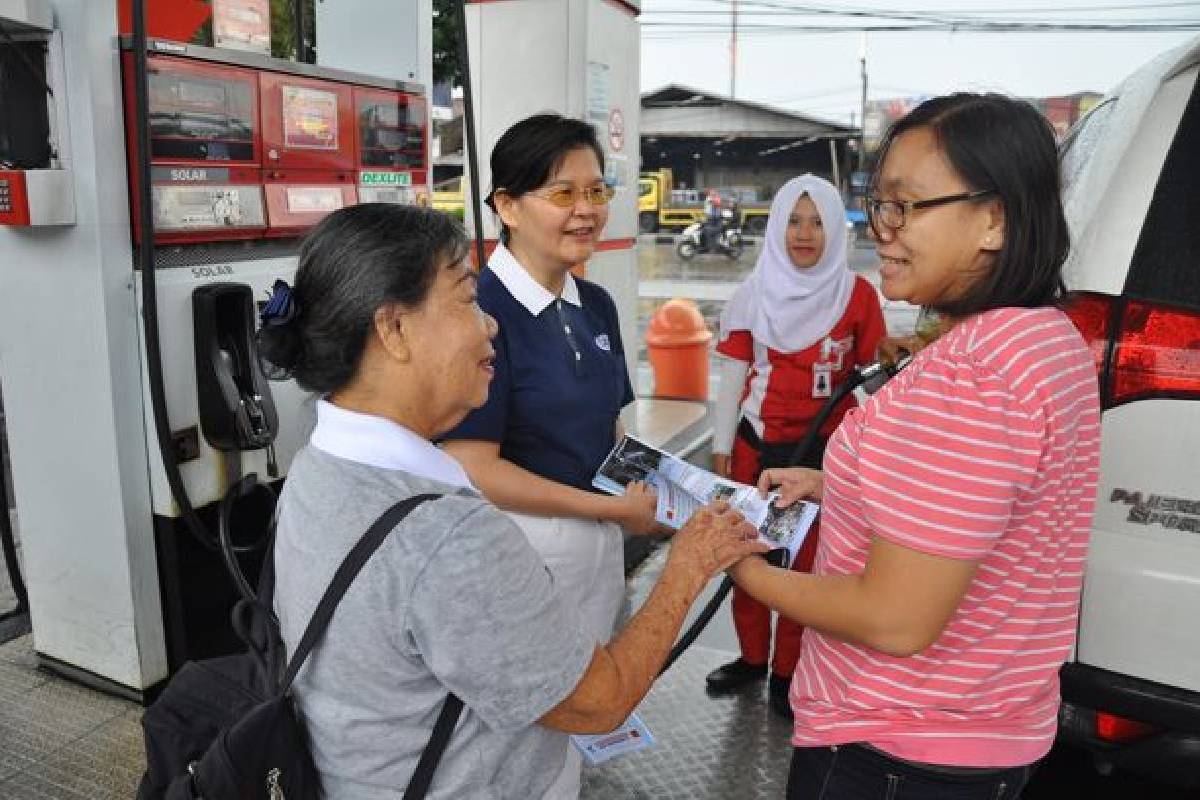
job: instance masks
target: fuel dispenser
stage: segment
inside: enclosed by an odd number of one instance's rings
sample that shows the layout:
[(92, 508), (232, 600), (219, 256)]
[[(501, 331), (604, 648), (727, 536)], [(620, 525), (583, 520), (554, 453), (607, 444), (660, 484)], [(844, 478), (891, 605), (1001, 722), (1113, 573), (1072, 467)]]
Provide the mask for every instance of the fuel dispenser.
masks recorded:
[[(245, 572), (257, 573), (275, 492), (313, 424), (314, 404), (291, 382), (269, 382), (253, 350), (258, 313), (276, 280), (293, 280), (299, 237), (331, 210), (362, 201), (416, 203), (428, 198), (428, 119), (424, 86), (431, 79), (431, 0), (324, 8), (316, 22), (337, 18), (339, 35), (320, 40), (319, 65), (269, 57), (261, 48), (269, 10), (266, 0), (209, 3), (187, 0), (0, 0), (0, 188), (7, 179), (10, 210), (0, 195), (0, 363), (36, 653), (45, 666), (139, 700), (186, 660), (227, 652), (235, 646), (228, 615), (237, 595), (217, 547), (219, 531), (231, 536)], [(341, 33), (356, 27), (420, 31), (418, 68), (355, 72), (357, 43)], [(33, 236), (15, 228), (60, 223)], [(42, 187), (55, 180), (61, 191), (47, 200)], [(236, 27), (212, 15), (239, 13)]]

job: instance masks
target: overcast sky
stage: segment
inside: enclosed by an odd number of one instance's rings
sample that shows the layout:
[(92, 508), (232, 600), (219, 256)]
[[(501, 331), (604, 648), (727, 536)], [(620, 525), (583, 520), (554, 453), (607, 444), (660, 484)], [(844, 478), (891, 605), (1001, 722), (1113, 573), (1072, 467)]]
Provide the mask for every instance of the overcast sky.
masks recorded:
[[(778, 30), (778, 26), (914, 24), (902, 19), (856, 18), (794, 13), (801, 9), (880, 10), (913, 15), (926, 13), (1000, 21), (1023, 21), (1116, 24), (1200, 24), (1200, 1), (1170, 0), (854, 0), (738, 0), (739, 28), (736, 93), (739, 98), (763, 102), (841, 122), (857, 116), (861, 90), (859, 56), (863, 35), (857, 32), (817, 33)], [(956, 89), (993, 90), (1024, 96), (1051, 96), (1087, 90), (1106, 91), (1132, 70), (1164, 51), (1200, 37), (1200, 30), (1163, 32), (876, 32), (866, 34), (868, 99), (942, 93)], [(730, 0), (643, 0), (641, 88), (646, 91), (673, 82), (727, 94), (730, 88)]]

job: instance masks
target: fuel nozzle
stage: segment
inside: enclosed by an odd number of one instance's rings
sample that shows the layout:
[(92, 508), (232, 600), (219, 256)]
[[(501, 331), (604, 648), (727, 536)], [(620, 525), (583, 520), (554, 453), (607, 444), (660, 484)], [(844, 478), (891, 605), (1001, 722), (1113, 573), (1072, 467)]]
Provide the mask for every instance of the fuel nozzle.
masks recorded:
[(889, 380), (905, 368), (912, 361), (913, 355), (906, 350), (900, 350), (894, 360), (881, 360), (861, 368), (858, 371), (860, 381), (858, 385), (868, 394), (874, 394)]

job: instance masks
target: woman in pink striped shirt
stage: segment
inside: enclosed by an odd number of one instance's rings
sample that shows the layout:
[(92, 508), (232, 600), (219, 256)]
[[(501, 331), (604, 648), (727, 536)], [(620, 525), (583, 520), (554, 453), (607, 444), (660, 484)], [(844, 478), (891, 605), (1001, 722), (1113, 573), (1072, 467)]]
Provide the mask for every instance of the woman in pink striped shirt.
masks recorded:
[(829, 442), (822, 470), (768, 470), (761, 485), (782, 485), (782, 503), (808, 496), (822, 499), (822, 533), (812, 575), (784, 571), (752, 558), (730, 571), (740, 587), (765, 604), (807, 627), (790, 694), (795, 720), (788, 798), (1016, 798), (1055, 736), (1059, 693), (1057, 673), (1075, 641), (1078, 604), (1094, 502), (1099, 454), (1099, 400), (1092, 356), (1059, 305), (1063, 295), (1061, 267), (1069, 248), (1052, 127), (1027, 103), (996, 95), (958, 94), (929, 100), (894, 125), (882, 142), (868, 210), (880, 253), (883, 295), (937, 310), (949, 329), (863, 407), (850, 412)]

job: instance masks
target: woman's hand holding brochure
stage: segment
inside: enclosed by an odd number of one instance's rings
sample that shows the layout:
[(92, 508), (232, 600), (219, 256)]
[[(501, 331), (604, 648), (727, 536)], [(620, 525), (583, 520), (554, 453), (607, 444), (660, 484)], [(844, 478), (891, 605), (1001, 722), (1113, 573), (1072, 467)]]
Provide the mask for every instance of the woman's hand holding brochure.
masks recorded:
[(758, 488), (761, 495), (767, 497), (771, 489), (778, 487), (776, 504), (783, 508), (801, 500), (809, 500), (819, 502), (823, 493), (823, 471), (807, 468), (795, 467), (793, 468), (778, 468), (763, 470), (759, 479)]
[[(714, 500), (726, 501), (759, 530), (759, 541), (774, 549), (787, 549), (789, 564), (802, 544), (817, 513), (817, 505), (807, 502), (795, 502), (797, 498), (790, 490), (776, 504), (777, 494), (761, 494), (755, 488), (724, 479), (648, 445), (627, 435), (617, 444), (601, 466), (593, 480), (593, 486), (612, 494), (624, 494), (629, 483), (643, 482), (652, 486), (657, 494), (656, 520), (673, 529), (678, 529), (699, 510)], [(772, 472), (786, 473), (790, 470), (776, 470)]]

